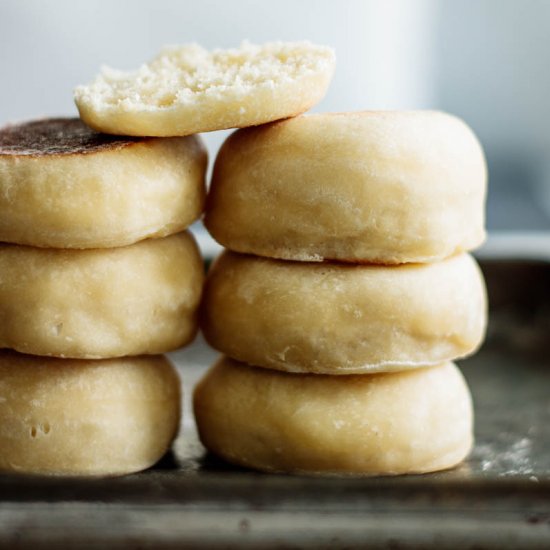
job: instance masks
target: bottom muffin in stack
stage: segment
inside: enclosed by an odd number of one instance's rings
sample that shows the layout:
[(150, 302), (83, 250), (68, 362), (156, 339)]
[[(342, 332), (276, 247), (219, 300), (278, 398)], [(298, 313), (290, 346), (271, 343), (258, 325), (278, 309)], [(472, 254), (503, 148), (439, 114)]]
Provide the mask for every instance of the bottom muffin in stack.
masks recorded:
[(180, 414), (180, 382), (176, 371), (166, 358), (160, 355), (98, 360), (73, 360), (32, 356), (5, 351), (0, 353), (0, 471), (5, 472), (57, 475), (119, 475), (142, 470), (153, 465), (165, 454), (178, 431)]
[(209, 372), (195, 390), (194, 407), (201, 440), (208, 449), (232, 463), (269, 472), (301, 473), (331, 475), (382, 475), (430, 472), (451, 467), (462, 461), (471, 449), (473, 417), (470, 394), (462, 375), (455, 365), (450, 363), (403, 372), (340, 376), (309, 374), (292, 374), (253, 367), (224, 357)]

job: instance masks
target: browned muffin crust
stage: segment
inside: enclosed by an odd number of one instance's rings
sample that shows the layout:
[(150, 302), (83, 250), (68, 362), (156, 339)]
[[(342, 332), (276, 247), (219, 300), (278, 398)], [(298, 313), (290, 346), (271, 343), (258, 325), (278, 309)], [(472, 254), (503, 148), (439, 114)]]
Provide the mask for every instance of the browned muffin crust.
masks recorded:
[(141, 140), (141, 138), (123, 137), (103, 134), (89, 128), (79, 118), (47, 118), (6, 126), (0, 129), (0, 155), (27, 156), (64, 155), (94, 153), (111, 149), (119, 149)]

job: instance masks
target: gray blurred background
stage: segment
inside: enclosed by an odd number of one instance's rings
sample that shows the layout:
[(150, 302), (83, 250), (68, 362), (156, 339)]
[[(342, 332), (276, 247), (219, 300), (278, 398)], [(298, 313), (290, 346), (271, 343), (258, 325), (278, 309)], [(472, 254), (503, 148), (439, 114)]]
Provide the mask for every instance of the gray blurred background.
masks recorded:
[[(75, 85), (89, 81), (103, 63), (122, 69), (132, 69), (153, 56), (162, 45), (197, 41), (207, 47), (236, 47), (244, 38), (254, 42), (307, 39), (336, 48), (337, 70), (327, 97), (315, 111), (338, 111), (365, 109), (439, 108), (458, 115), (474, 128), (486, 150), (490, 173), (488, 224), (490, 230), (517, 230), (546, 231), (550, 225), (550, 0), (291, 0), (265, 1), (241, 0), (85, 0), (0, 0), (0, 124), (43, 115), (75, 115), (71, 91)], [(206, 136), (212, 157), (227, 132), (219, 132)]]

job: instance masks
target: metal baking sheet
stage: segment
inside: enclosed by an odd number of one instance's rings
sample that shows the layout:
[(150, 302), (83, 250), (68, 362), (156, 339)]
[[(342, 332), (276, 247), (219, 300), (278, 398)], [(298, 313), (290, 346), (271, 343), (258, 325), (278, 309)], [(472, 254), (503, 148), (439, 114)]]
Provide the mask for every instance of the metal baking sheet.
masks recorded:
[(117, 479), (79, 479), (0, 476), (0, 548), (137, 548), (415, 548), (550, 548), (550, 353), (550, 263), (529, 259), (505, 259), (501, 253), (498, 260), (482, 255), (481, 264), (487, 279), (491, 304), (491, 320), (486, 344), (476, 356), (460, 363), (474, 396), (476, 415), (476, 446), (469, 460), (455, 470), (434, 474), (397, 477), (352, 479), (316, 478), (260, 474), (227, 465), (205, 453), (197, 438), (190, 411), (191, 387), (217, 355), (200, 340), (188, 349), (172, 355), (182, 374), (186, 404), (183, 431), (170, 454), (149, 471)]

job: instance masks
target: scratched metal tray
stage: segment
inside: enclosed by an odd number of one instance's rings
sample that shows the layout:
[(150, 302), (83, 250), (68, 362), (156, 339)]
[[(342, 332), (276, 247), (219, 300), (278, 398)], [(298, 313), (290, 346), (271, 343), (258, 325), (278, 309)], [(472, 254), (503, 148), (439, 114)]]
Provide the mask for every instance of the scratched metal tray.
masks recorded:
[(480, 353), (461, 364), (473, 392), (476, 410), (476, 446), (469, 460), (457, 469), (442, 473), (393, 478), (331, 479), (266, 475), (231, 467), (206, 454), (197, 439), (190, 413), (191, 386), (216, 356), (201, 342), (172, 356), (182, 371), (186, 399), (184, 429), (170, 454), (150, 471), (117, 479), (61, 479), (0, 476), (0, 548), (91, 548), (360, 548), (550, 548), (550, 353), (550, 263), (543, 259), (550, 250), (526, 254), (525, 246), (495, 247), (496, 253), (483, 253), (480, 260), (487, 280), (491, 304), (491, 319), (487, 341)]

